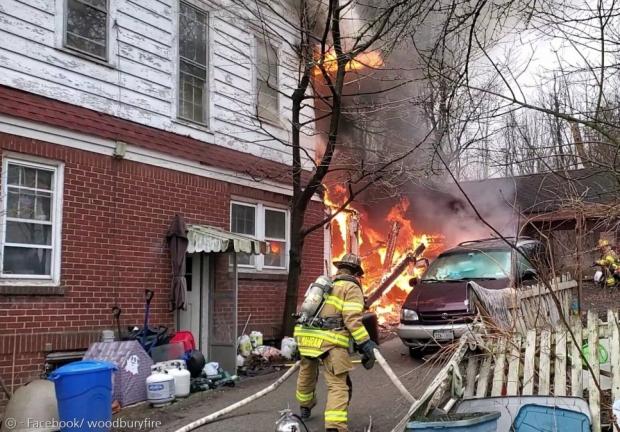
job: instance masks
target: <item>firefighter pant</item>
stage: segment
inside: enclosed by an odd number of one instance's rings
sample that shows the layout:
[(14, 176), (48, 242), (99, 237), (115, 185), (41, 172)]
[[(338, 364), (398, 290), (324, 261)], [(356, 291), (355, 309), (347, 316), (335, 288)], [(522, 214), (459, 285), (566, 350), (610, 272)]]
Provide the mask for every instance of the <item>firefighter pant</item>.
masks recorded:
[(298, 378), (296, 396), (300, 406), (311, 408), (316, 404), (315, 390), (318, 377), (319, 361), (324, 365), (324, 376), (328, 391), (325, 412), (325, 428), (341, 431), (347, 431), (347, 414), (352, 388), (348, 372), (353, 368), (347, 349), (336, 347), (328, 351), (319, 358), (310, 358), (302, 357)]

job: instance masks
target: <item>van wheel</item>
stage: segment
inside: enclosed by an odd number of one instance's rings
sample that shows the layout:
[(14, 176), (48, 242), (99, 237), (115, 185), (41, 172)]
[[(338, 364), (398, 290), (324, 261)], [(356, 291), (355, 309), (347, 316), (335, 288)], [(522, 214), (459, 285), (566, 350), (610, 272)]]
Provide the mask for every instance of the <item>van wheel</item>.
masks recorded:
[(421, 360), (423, 357), (425, 353), (423, 348), (409, 348), (409, 355), (413, 358), (419, 360)]

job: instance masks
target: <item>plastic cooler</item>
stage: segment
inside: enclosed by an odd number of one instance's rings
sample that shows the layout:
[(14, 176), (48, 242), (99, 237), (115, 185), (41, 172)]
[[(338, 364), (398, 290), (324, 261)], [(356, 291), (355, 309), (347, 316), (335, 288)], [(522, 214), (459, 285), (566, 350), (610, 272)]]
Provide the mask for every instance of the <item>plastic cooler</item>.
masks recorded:
[(483, 413), (461, 413), (441, 415), (435, 418), (422, 419), (408, 422), (406, 426), (405, 432), (497, 432), (497, 423), (500, 416), (500, 412), (485, 412)]
[(112, 417), (112, 373), (118, 368), (112, 363), (100, 361), (84, 360), (68, 364), (52, 372), (49, 378), (55, 385), (56, 398), (58, 403), (59, 418), (62, 431), (87, 431), (91, 432), (98, 431), (109, 431)]
[(182, 343), (184, 347), (184, 352), (190, 351), (196, 348), (195, 341), (193, 335), (190, 331), (182, 330), (176, 332), (170, 340), (169, 342), (170, 344), (177, 343)]

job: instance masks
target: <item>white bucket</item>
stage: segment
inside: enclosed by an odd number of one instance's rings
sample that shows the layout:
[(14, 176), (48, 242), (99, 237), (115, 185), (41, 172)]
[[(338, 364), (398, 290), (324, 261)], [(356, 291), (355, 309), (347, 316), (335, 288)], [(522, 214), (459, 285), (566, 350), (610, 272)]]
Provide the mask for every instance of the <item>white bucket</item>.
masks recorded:
[(113, 342), (114, 340), (114, 331), (112, 330), (103, 330), (102, 333), (102, 342)]

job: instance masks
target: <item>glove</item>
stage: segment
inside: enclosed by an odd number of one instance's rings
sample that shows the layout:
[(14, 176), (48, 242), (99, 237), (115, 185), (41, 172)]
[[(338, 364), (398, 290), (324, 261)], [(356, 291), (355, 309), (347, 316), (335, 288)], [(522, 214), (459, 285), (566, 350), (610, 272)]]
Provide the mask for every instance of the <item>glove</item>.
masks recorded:
[(358, 350), (362, 355), (362, 364), (366, 370), (372, 369), (374, 365), (376, 358), (375, 359), (374, 349), (379, 347), (373, 340), (369, 339), (358, 346)]

